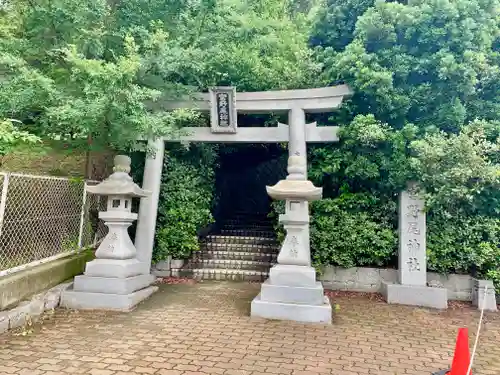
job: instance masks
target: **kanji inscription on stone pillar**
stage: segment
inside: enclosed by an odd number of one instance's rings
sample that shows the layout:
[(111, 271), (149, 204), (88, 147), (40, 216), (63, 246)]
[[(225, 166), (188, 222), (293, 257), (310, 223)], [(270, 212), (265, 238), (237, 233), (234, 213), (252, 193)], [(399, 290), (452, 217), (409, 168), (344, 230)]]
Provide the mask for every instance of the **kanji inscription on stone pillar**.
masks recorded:
[(399, 235), (399, 276), (401, 284), (425, 286), (427, 282), (426, 277), (426, 224), (423, 199), (421, 199), (413, 186), (410, 186), (407, 190), (403, 191), (400, 196)]

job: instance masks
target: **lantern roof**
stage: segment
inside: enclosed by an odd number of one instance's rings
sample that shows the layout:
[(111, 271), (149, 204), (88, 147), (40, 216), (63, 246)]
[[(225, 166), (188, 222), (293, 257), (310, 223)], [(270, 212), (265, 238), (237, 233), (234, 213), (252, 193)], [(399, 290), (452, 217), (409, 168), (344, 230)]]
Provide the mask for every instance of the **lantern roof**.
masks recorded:
[(144, 190), (137, 185), (129, 174), (131, 161), (130, 157), (123, 155), (117, 155), (114, 159), (113, 173), (106, 179), (97, 185), (93, 186), (87, 186), (87, 192), (98, 195), (115, 196), (142, 197), (150, 196), (150, 192)]
[(273, 199), (280, 200), (289, 200), (294, 199), (306, 201), (310, 201), (317, 200), (321, 199), (322, 193), (322, 189), (314, 186), (311, 181), (307, 180), (292, 180), (287, 179), (279, 181), (276, 185), (266, 187), (267, 192)]
[(288, 168), (287, 166), (288, 175), (286, 179), (280, 181), (275, 185), (266, 187), (267, 192), (273, 199), (280, 200), (288, 200), (295, 199), (305, 201), (319, 200), (322, 196), (322, 188), (315, 187), (311, 181), (307, 180), (306, 173), (306, 160), (304, 156), (294, 155), (288, 158)]

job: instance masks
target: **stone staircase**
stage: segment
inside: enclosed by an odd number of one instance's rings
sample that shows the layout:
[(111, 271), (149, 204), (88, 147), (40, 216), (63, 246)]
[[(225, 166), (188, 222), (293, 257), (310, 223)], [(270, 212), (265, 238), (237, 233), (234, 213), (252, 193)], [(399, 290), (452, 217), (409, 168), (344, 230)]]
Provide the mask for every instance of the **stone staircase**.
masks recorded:
[(218, 231), (207, 236), (201, 243), (201, 249), (179, 270), (172, 269), (172, 276), (190, 277), (195, 279), (230, 280), (263, 281), (267, 279), (270, 268), (276, 262), (279, 246), (270, 220), (264, 215), (235, 214), (231, 219), (225, 221)]

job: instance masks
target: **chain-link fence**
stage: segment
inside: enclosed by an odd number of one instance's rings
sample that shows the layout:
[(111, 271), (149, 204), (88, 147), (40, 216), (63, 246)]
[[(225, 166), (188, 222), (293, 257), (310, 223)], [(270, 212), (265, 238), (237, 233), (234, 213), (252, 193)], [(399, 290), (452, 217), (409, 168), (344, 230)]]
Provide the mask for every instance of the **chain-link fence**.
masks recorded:
[(11, 272), (35, 264), (50, 260), (76, 252), (83, 248), (96, 244), (105, 234), (106, 228), (98, 218), (98, 212), (105, 204), (105, 199), (86, 192), (85, 185), (99, 183), (95, 181), (85, 181), (77, 179), (43, 176), (37, 176), (0, 172), (0, 275)]

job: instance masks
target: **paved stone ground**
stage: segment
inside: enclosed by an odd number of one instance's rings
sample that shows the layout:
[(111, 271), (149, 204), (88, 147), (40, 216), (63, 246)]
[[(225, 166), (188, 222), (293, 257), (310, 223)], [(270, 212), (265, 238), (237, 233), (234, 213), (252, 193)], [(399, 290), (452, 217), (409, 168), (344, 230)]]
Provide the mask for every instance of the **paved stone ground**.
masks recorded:
[[(249, 318), (249, 302), (258, 291), (259, 285), (209, 282), (192, 285), (162, 285), (160, 291), (130, 314), (57, 311), (39, 326), (26, 331), (0, 336), (0, 374), (36, 375), (67, 374), (120, 375), (155, 374), (159, 375), (220, 374), (228, 375), (263, 374), (315, 374), (360, 375), (366, 374), (397, 375), (403, 374), (430, 375), (433, 371), (446, 368), (450, 363), (458, 327), (468, 326), (472, 337), (480, 314), (468, 307), (453, 309), (443, 312), (389, 305), (367, 296), (332, 296), (340, 308), (332, 326), (298, 324), (290, 322), (270, 321)], [(487, 314), (484, 329), (481, 336), (474, 375), (500, 375), (500, 315)]]

